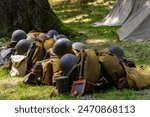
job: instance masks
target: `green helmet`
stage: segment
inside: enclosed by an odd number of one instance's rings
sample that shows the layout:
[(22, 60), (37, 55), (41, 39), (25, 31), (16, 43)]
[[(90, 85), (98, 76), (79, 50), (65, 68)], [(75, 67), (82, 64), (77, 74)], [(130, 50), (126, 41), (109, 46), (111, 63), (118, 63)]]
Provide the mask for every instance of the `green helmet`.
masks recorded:
[(17, 30), (13, 32), (11, 38), (11, 42), (16, 42), (16, 43), (21, 40), (24, 39), (28, 38), (27, 37), (26, 33), (22, 30)]
[(81, 49), (85, 49), (85, 44), (84, 44), (80, 42), (75, 42), (72, 44), (72, 48), (78, 51), (83, 50)]
[(62, 70), (65, 75), (67, 75), (68, 72), (69, 74), (69, 72), (73, 67), (75, 65), (79, 62), (80, 58), (72, 54), (64, 54), (66, 55), (62, 56), (59, 62), (60, 69)]
[(31, 42), (29, 40), (23, 39), (21, 40), (16, 44), (15, 48), (18, 55), (24, 55), (28, 50), (31, 46)]
[(37, 39), (43, 41), (44, 39), (48, 39), (49, 38), (47, 34), (45, 33), (40, 33), (37, 37)]
[(109, 47), (108, 46), (109, 51), (113, 54), (114, 54), (119, 57), (124, 57), (124, 53), (122, 49), (118, 46), (114, 45), (113, 45)]
[(52, 53), (53, 53), (59, 57), (61, 57), (65, 54), (69, 53), (73, 53), (72, 48), (72, 42), (66, 39), (59, 39), (59, 40), (55, 42), (55, 45), (54, 43), (52, 50), (51, 48)]
[(49, 30), (47, 33), (47, 34), (50, 38), (54, 38), (55, 35), (56, 37), (59, 33), (55, 30)]
[(56, 41), (62, 38), (64, 38), (68, 39), (67, 36), (66, 36), (62, 34), (57, 34), (59, 35), (54, 36), (54, 38)]

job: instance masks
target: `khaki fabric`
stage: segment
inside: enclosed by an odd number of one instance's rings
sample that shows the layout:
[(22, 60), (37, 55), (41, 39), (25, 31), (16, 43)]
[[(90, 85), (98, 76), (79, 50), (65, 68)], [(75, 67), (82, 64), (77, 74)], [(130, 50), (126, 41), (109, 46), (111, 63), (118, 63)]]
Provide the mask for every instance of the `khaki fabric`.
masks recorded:
[(99, 81), (101, 68), (98, 57), (95, 53), (96, 52), (90, 49), (86, 49), (85, 52), (84, 64), (83, 73), (83, 77), (88, 81), (92, 82), (93, 83), (97, 83)]
[(27, 34), (27, 38), (26, 39), (30, 41), (36, 41), (37, 40), (37, 36), (42, 32), (30, 32)]
[(33, 55), (31, 60), (33, 65), (34, 64), (37, 62), (35, 61), (39, 61), (43, 60), (45, 54), (43, 50), (42, 44), (40, 42), (36, 42), (36, 48)]
[(32, 45), (27, 54), (28, 60), (28, 73), (30, 73), (30, 71), (34, 64), (36, 64), (37, 61), (42, 61), (43, 60), (45, 55), (45, 51), (42, 46), (42, 43), (38, 41), (37, 41), (33, 43), (32, 44)]
[(24, 76), (26, 74), (27, 68), (27, 57), (23, 55), (12, 55), (11, 58), (12, 65), (10, 73), (10, 76)]
[[(110, 52), (109, 55), (107, 51), (107, 53), (103, 52), (100, 52), (99, 55), (99, 60), (101, 64), (102, 70), (102, 76), (103, 76), (107, 79), (110, 84), (118, 88), (122, 88), (121, 87), (123, 88), (127, 86), (127, 82), (125, 82), (127, 80), (122, 78), (126, 77), (125, 76), (125, 71), (121, 64), (120, 65), (120, 60), (116, 56), (111, 54)], [(124, 86), (122, 83), (124, 82)]]
[(42, 61), (43, 71), (43, 73), (42, 84), (47, 85), (52, 85), (52, 81), (53, 71), (52, 65), (50, 60), (49, 59), (47, 60)]
[(52, 79), (53, 85), (56, 81), (56, 78), (62, 75), (60, 74), (62, 73), (59, 66), (59, 61), (60, 59), (56, 56), (51, 56), (51, 62), (53, 70), (53, 74)]
[(87, 81), (85, 90), (88, 91), (92, 91), (94, 87), (94, 84), (95, 86), (97, 82), (98, 83), (100, 78), (101, 66), (99, 62), (98, 56), (96, 55), (95, 51), (94, 51), (90, 49), (86, 49), (85, 51), (85, 55), (83, 68), (83, 78), (87, 80), (85, 81)]
[(45, 50), (46, 51), (51, 48), (52, 48), (55, 42), (54, 39), (48, 39), (50, 38), (46, 39), (43, 41), (43, 47)]
[(59, 65), (59, 58), (56, 56), (51, 56), (51, 58), (49, 59), (43, 60), (36, 63), (37, 64), (41, 64), (43, 69), (42, 71), (43, 71), (41, 75), (40, 77), (39, 75), (40, 82), (45, 85), (50, 85), (55, 84), (56, 80), (57, 77), (61, 76), (61, 73)]
[(134, 68), (136, 67), (129, 67), (124, 65), (126, 71), (126, 75), (129, 87), (130, 88), (138, 89), (142, 89), (147, 87), (150, 86), (150, 71), (147, 71), (139, 67)]

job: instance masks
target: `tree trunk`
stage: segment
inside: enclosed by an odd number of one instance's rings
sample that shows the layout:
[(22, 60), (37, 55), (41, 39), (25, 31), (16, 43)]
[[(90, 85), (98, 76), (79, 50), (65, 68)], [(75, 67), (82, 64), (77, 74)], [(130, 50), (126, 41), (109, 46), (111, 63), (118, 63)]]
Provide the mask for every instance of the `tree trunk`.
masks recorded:
[(51, 8), (48, 2), (48, 0), (8, 0), (1, 0), (0, 3), (0, 37), (10, 36), (13, 31), (17, 29), (21, 29), (27, 32), (31, 31), (32, 30), (36, 30), (46, 32), (51, 29), (55, 29), (59, 32), (70, 36), (74, 35), (74, 31), (71, 30), (63, 24), (55, 14)]

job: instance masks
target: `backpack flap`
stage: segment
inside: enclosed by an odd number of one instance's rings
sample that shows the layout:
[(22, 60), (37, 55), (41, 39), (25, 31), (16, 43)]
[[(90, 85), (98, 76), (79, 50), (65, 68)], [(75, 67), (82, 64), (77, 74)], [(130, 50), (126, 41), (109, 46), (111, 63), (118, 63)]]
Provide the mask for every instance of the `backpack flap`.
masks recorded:
[(24, 76), (26, 74), (27, 66), (27, 57), (23, 55), (12, 55), (11, 57), (12, 67), (10, 72), (10, 76)]
[(126, 75), (129, 87), (129, 88), (138, 89), (142, 89), (147, 87), (150, 86), (150, 71), (147, 71), (139, 67), (129, 67), (125, 65), (124, 66), (124, 67), (126, 71)]
[(53, 70), (51, 62), (48, 58), (47, 60), (43, 60), (42, 63), (43, 69), (43, 73), (42, 84), (47, 85), (52, 85), (52, 82)]

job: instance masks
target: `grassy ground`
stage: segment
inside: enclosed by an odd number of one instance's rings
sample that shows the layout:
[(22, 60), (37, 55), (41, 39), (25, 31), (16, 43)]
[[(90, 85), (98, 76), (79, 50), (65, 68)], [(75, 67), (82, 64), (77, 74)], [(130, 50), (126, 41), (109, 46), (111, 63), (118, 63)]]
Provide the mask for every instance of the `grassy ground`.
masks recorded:
[[(71, 40), (77, 41), (81, 41), (87, 44), (87, 47), (90, 48), (100, 50), (108, 46), (113, 44), (118, 45), (123, 48), (127, 57), (132, 59), (139, 65), (143, 65), (146, 69), (150, 69), (150, 42), (144, 42), (140, 43), (136, 42), (122, 42), (118, 41), (117, 36), (114, 32), (120, 27), (109, 27), (105, 26), (99, 27), (93, 27), (89, 25), (92, 23), (101, 20), (108, 12), (114, 2), (114, 0), (88, 0), (92, 2), (90, 2), (82, 8), (80, 8), (78, 3), (77, 0), (63, 0), (60, 4), (60, 0), (49, 0), (51, 4), (51, 5), (55, 12), (64, 23), (69, 27), (80, 33), (84, 34), (73, 39)], [(56, 90), (55, 87), (51, 86), (33, 86), (22, 84), (23, 78), (19, 77), (9, 77), (9, 71), (0, 68), (0, 99), (23, 99), (21, 100), (28, 99), (34, 100), (37, 99), (45, 99), (43, 100), (52, 99), (58, 99), (62, 100), (67, 99), (86, 99), (86, 95), (85, 97), (78, 98), (75, 98), (67, 94), (63, 95), (58, 95)], [(129, 89), (119, 90), (114, 88), (103, 91), (99, 91), (87, 96), (88, 97), (90, 98), (87, 99), (97, 99), (116, 100), (121, 99), (126, 100), (145, 99), (150, 99), (150, 89), (148, 89), (137, 91)], [(3, 39), (0, 40), (1, 43), (5, 43)]]

